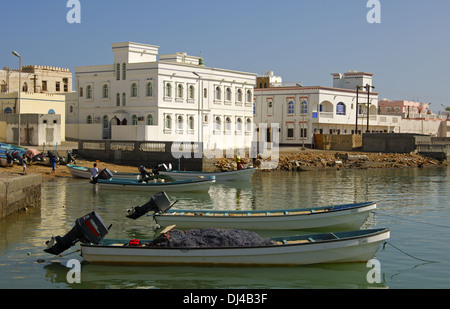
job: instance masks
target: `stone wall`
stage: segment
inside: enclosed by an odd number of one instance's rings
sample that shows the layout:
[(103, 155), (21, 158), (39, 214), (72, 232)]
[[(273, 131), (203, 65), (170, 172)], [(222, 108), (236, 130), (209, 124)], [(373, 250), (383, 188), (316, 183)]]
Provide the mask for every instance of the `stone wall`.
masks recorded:
[(0, 173), (0, 218), (4, 218), (11, 214), (29, 207), (40, 207), (41, 203), (41, 190), (42, 176), (37, 174), (23, 175), (3, 173)]

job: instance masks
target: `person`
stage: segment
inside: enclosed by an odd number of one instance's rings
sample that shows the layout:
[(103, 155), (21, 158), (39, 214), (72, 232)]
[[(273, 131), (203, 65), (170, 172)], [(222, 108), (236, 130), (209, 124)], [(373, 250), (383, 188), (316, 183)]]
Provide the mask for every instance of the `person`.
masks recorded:
[(243, 167), (241, 162), (242, 162), (239, 155), (238, 157), (237, 155), (236, 162), (237, 166), (237, 170), (241, 170)]
[(23, 174), (26, 174), (26, 169), (27, 167), (26, 162), (23, 158), (22, 162), (23, 172)]
[(12, 156), (9, 151), (6, 151), (7, 162), (8, 164), (12, 164), (14, 160)]
[(56, 162), (57, 160), (55, 156), (52, 156), (50, 159), (51, 165), (52, 163), (52, 173), (55, 173), (56, 167)]
[(147, 171), (143, 165), (140, 165), (138, 169), (141, 174), (141, 179), (144, 180), (148, 177), (152, 176), (150, 172)]
[(94, 165), (92, 169), (91, 168), (91, 173), (92, 179), (96, 179), (98, 177), (99, 171), (97, 167), (97, 163), (94, 163)]
[(69, 164), (73, 162), (76, 163), (75, 159), (73, 158), (72, 153), (68, 150), (66, 151), (67, 157), (67, 164)]

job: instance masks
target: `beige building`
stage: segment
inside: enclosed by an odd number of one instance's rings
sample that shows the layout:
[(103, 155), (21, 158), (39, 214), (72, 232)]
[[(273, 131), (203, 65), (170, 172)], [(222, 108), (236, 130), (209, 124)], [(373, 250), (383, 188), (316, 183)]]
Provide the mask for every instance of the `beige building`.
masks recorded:
[[(20, 86), (22, 92), (41, 93), (68, 93), (72, 92), (72, 74), (69, 69), (46, 66), (29, 65), (22, 67)], [(19, 70), (10, 69), (5, 66), (0, 72), (0, 93), (17, 92), (19, 87)]]

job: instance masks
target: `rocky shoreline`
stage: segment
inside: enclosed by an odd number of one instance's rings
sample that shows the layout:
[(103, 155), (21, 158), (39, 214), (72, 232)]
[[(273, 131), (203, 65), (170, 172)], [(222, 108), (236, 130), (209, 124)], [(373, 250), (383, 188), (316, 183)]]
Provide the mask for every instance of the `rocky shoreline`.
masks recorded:
[[(420, 155), (416, 153), (401, 154), (395, 153), (359, 153), (337, 152), (314, 152), (303, 151), (295, 153), (280, 154), (278, 161), (270, 158), (251, 160), (243, 158), (243, 165), (250, 164), (259, 167), (265, 166), (269, 168), (264, 171), (305, 171), (319, 169), (356, 169), (379, 168), (386, 168), (427, 167), (448, 166), (447, 161), (441, 161)], [(217, 159), (216, 168), (220, 170), (236, 169), (236, 162), (232, 159)]]

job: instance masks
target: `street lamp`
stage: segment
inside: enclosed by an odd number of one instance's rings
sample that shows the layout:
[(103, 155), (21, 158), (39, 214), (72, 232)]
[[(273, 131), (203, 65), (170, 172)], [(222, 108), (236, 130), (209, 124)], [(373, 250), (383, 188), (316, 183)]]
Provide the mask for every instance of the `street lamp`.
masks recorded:
[(18, 111), (18, 146), (22, 145), (21, 144), (20, 139), (21, 141), (20, 127), (21, 129), (21, 114), (20, 110), (21, 100), (21, 76), (22, 66), (22, 62), (20, 54), (15, 51), (12, 51), (12, 55), (13, 55), (19, 58), (19, 79), (18, 98), (18, 105), (17, 103)]
[(368, 84), (365, 84), (367, 85), (363, 87), (366, 89), (368, 95), (367, 100), (367, 127), (366, 131), (368, 134), (369, 130), (369, 118), (370, 110), (369, 112), (370, 102), (370, 88), (375, 89), (375, 87)]
[(193, 71), (192, 73), (197, 76), (199, 80), (198, 83), (198, 144), (199, 150), (198, 148), (199, 153), (203, 153), (203, 129), (202, 120), (203, 122), (202, 116), (202, 112), (200, 100), (202, 99), (201, 90), (201, 77), (198, 73)]
[(359, 90), (362, 89), (362, 86), (357, 85), (356, 88), (356, 112), (355, 129), (355, 134), (358, 134), (358, 115), (359, 109), (358, 111), (359, 105)]

